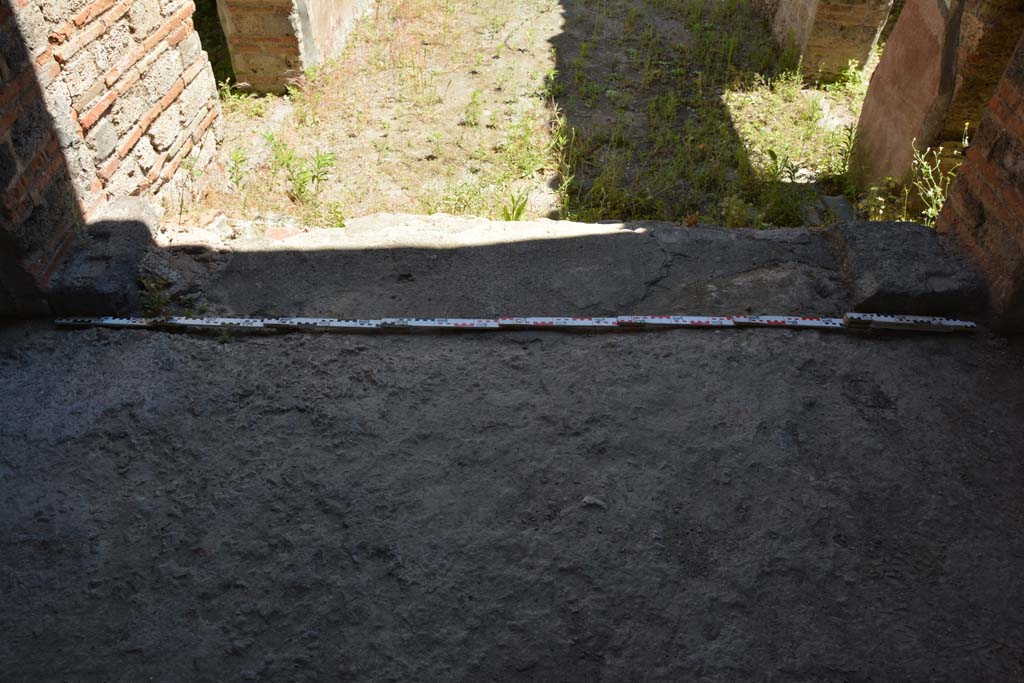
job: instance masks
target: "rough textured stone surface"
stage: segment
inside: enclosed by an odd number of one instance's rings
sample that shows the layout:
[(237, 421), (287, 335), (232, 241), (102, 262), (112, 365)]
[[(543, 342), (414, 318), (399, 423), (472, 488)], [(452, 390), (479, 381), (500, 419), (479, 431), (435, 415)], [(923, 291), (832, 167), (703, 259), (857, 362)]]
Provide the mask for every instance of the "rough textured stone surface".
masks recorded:
[(850, 304), (855, 310), (872, 312), (964, 316), (976, 317), (986, 310), (986, 289), (974, 264), (960, 251), (955, 241), (945, 238), (929, 228), (914, 223), (847, 223), (834, 225), (827, 230), (833, 241), (850, 294)]
[(160, 6), (158, 0), (135, 0), (132, 5), (128, 15), (132, 26), (135, 32), (146, 37), (159, 27), (161, 20)]
[[(865, 336), (778, 330), (694, 331), (606, 335), (534, 333), (387, 336), (299, 335), (233, 337), (121, 331), (65, 331), (22, 325), (0, 329), (0, 450), (2, 454), (0, 671), (19, 681), (187, 681), (828, 681), (1016, 681), (1024, 678), (1024, 536), (1019, 532), (1024, 513), (1024, 347), (985, 336)], [(379, 296), (404, 300), (419, 284), (393, 278)], [(452, 278), (437, 296), (450, 301), (479, 285)], [(594, 310), (620, 306), (618, 298), (595, 302)], [(508, 292), (509, 308), (532, 308)]]
[(92, 129), (88, 138), (87, 138), (94, 151), (96, 159), (103, 160), (109, 157), (116, 147), (118, 136), (111, 122), (105, 119)]
[[(193, 4), (189, 0), (159, 3), (155, 0), (21, 0), (12, 4), (5, 0), (0, 7), (0, 75), (4, 80), (0, 100), (0, 143), (11, 152), (17, 176), (1, 188), (0, 224), (14, 236), (15, 260), (44, 286), (83, 217), (90, 218), (110, 199), (130, 195), (158, 195), (162, 185), (181, 173), (183, 157), (155, 157), (151, 149), (135, 144), (158, 121), (153, 137), (165, 148), (176, 139), (184, 122), (219, 115), (215, 81), (192, 25)], [(197, 134), (195, 145), (205, 151), (215, 140), (214, 126), (199, 131), (189, 130), (186, 135)], [(213, 155), (205, 152), (197, 161), (209, 163)], [(157, 164), (167, 167), (154, 170), (148, 180), (142, 169), (153, 170)], [(188, 98), (184, 103), (179, 98), (187, 88)]]
[(112, 108), (111, 115), (103, 120), (108, 120), (112, 122), (119, 137), (125, 137), (140, 120), (150, 107), (145, 87), (140, 83), (135, 85), (118, 98)]
[(212, 311), (229, 315), (368, 317), (391, 316), (604, 315), (659, 312), (726, 315), (739, 313), (840, 315), (850, 309), (977, 317), (985, 310), (985, 288), (971, 262), (959, 254), (956, 243), (916, 224), (849, 224), (822, 230), (795, 229), (768, 231), (681, 227), (667, 223), (585, 224), (544, 220), (512, 223), (438, 216), (379, 215), (351, 220), (346, 230), (304, 230), (298, 226), (247, 227), (240, 234), (258, 232), (260, 237), (240, 237), (216, 247), (231, 254), (227, 264), (202, 285)]
[(230, 264), (207, 288), (212, 310), (247, 315), (329, 315), (341, 317), (419, 315), (463, 316), (575, 314), (586, 315), (668, 312), (736, 313), (736, 303), (761, 313), (841, 313), (846, 295), (826, 236), (803, 230), (769, 231), (683, 228), (664, 223), (589, 224), (549, 221), (507, 223), (439, 216), (430, 217), (381, 215), (351, 220), (345, 230), (319, 230), (281, 240), (262, 238), (232, 242)]
[(167, 93), (178, 79), (183, 70), (181, 54), (176, 50), (167, 50), (156, 59), (142, 78), (142, 82), (148, 92), (150, 103), (156, 102)]
[(162, 151), (168, 148), (176, 139), (181, 129), (180, 111), (177, 105), (171, 105), (173, 106), (163, 112), (152, 125), (149, 130), (149, 134), (154, 146), (158, 151)]
[(43, 293), (40, 289), (32, 273), (28, 271), (24, 263), (18, 261), (18, 247), (14, 235), (6, 231), (0, 231), (0, 318), (19, 317), (48, 314), (50, 310)]
[(131, 157), (122, 161), (116, 171), (108, 181), (107, 187), (113, 196), (127, 196), (136, 188), (144, 177), (139, 165), (135, 158)]
[[(181, 44), (180, 50), (183, 62), (186, 67), (190, 65), (200, 58), (203, 53), (202, 47), (198, 33), (192, 32)], [(204, 71), (204, 73), (209, 73), (212, 78), (212, 72), (208, 72)]]
[(141, 198), (124, 198), (107, 203), (97, 220), (88, 226), (87, 235), (76, 242), (50, 284), (47, 294), (51, 309), (58, 315), (126, 315), (139, 314), (142, 306), (139, 281), (139, 267), (148, 250), (153, 246), (152, 236), (160, 222), (149, 201)]
[(956, 180), (951, 187), (949, 197), (938, 222), (938, 229), (956, 235), (980, 265), (991, 290), (996, 324), (1007, 331), (1024, 332), (1024, 39), (1023, 37), (991, 102), (979, 131)]
[[(66, 142), (73, 153), (78, 140), (76, 135), (69, 144), (66, 111), (60, 122), (55, 122), (47, 110), (47, 103), (69, 108), (70, 100), (66, 86), (54, 83), (43, 93), (31, 56), (43, 54), (48, 44), (45, 20), (37, 5), (28, 5), (18, 8), (3, 1), (0, 5), (0, 43), (3, 47), (3, 58), (0, 62), (0, 272), (0, 315), (32, 315), (45, 312), (40, 284), (46, 280), (60, 255), (82, 222), (74, 204), (76, 195), (75, 180), (63, 162), (61, 147)], [(23, 35), (35, 40), (42, 36), (43, 45), (26, 45)]]
[(29, 55), (34, 57), (42, 53), (48, 44), (48, 28), (46, 20), (36, 3), (28, 3), (15, 13), (17, 27), (28, 49)]

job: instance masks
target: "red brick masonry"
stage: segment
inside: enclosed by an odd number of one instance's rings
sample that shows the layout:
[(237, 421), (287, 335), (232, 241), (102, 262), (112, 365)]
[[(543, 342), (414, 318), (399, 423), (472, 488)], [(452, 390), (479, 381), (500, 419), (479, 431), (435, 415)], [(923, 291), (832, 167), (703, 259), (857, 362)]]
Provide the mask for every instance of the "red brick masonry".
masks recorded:
[[(211, 161), (215, 144), (213, 129), (221, 113), (212, 72), (192, 25), (193, 2), (178, 0), (56, 0), (5, 0), (0, 6), (0, 33), (7, 44), (22, 44), (24, 53), (0, 58), (3, 86), (0, 101), (0, 227), (12, 233), (19, 263), (41, 284), (45, 284), (82, 217), (89, 219), (109, 198), (139, 194), (158, 196), (174, 188), (181, 165), (191, 155), (199, 166)], [(79, 220), (67, 216), (75, 211), (46, 215), (55, 198), (71, 195)], [(160, 132), (148, 136), (160, 120)]]
[(978, 261), (988, 282), (997, 325), (1007, 331), (1024, 332), (1024, 38), (1022, 38), (989, 106), (977, 135), (970, 148), (938, 222), (938, 230), (955, 233)]

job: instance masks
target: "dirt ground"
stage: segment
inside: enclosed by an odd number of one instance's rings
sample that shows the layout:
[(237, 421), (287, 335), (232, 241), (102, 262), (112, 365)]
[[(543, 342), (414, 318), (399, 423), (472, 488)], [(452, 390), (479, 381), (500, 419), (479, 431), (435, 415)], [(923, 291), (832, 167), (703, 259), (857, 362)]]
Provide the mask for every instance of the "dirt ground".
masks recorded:
[(0, 678), (6, 681), (561, 680), (1009, 681), (1024, 678), (1024, 462), (1024, 369), (1021, 346), (991, 337), (864, 337), (762, 330), (596, 336), (518, 333), (483, 336), (342, 336), (210, 337), (123, 331), (58, 332), (38, 323), (0, 327), (0, 592)]
[(849, 81), (825, 88), (804, 87), (793, 58), (774, 47), (768, 23), (744, 0), (730, 2), (623, 0), (596, 3), (579, 0), (379, 0), (357, 25), (341, 57), (296, 78), (287, 97), (252, 98), (231, 89), (223, 90), (226, 120), (222, 167), (207, 178), (211, 192), (194, 211), (224, 211), (234, 219), (285, 216), (309, 225), (342, 227), (345, 219), (378, 213), (446, 213), (495, 219), (549, 217), (586, 221), (651, 219), (738, 226), (820, 225), (828, 222), (824, 205), (812, 211), (818, 193), (840, 195), (855, 123), (867, 76), (854, 70)]

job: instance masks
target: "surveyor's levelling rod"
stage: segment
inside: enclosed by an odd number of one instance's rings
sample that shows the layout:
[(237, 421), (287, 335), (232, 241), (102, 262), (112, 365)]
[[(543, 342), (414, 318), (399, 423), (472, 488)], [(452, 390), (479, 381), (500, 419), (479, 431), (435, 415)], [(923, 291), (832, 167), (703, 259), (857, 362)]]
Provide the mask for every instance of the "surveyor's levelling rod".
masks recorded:
[(57, 319), (56, 324), (63, 327), (86, 327), (209, 330), (279, 330), (345, 332), (456, 331), (486, 331), (518, 329), (580, 331), (648, 330), (678, 328), (738, 328), (771, 327), (775, 328), (860, 331), (878, 329), (933, 332), (973, 332), (976, 328), (976, 323), (948, 318), (860, 313), (848, 313), (842, 318), (757, 315), (733, 316), (651, 316), (579, 317), (437, 318), (391, 318), (369, 319), (305, 318), (226, 318), (164, 317), (160, 318), (78, 317)]

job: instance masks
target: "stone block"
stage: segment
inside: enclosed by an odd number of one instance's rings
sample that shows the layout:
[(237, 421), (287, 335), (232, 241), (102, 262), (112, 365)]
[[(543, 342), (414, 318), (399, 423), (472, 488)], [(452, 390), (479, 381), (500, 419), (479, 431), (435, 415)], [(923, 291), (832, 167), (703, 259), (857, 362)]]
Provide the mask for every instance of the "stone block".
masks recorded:
[(832, 243), (850, 294), (850, 302), (856, 311), (901, 314), (967, 316), (975, 316), (985, 311), (986, 299), (985, 288), (977, 270), (955, 242), (924, 226), (912, 223), (841, 223), (828, 228), (827, 233)]
[(161, 14), (165, 17), (169, 16), (180, 10), (189, 4), (190, 0), (159, 0), (160, 10)]
[(70, 147), (76, 145), (79, 141), (77, 124), (71, 117), (71, 96), (64, 79), (53, 81), (44, 92), (44, 98), (56, 136), (62, 147)]
[(163, 52), (149, 67), (142, 77), (141, 81), (148, 93), (150, 102), (156, 103), (167, 93), (182, 74), (183, 68), (180, 52), (175, 49), (168, 49)]
[(64, 150), (64, 155), (72, 181), (79, 197), (85, 197), (89, 192), (93, 182), (96, 178), (96, 163), (101, 160), (85, 145), (78, 145)]
[(55, 27), (62, 24), (78, 14), (91, 0), (44, 0), (38, 3), (42, 13), (48, 23)]
[(152, 106), (152, 102), (149, 97), (146, 88), (139, 82), (118, 98), (113, 107), (110, 117), (118, 136), (123, 136), (127, 134)]
[(211, 69), (207, 68), (202, 70), (183, 91), (178, 100), (182, 113), (187, 120), (201, 109), (205, 108), (207, 102), (216, 95), (216, 87)]
[(180, 110), (176, 102), (160, 115), (149, 129), (149, 135), (152, 140), (154, 148), (160, 151), (166, 150), (173, 144), (181, 129), (181, 121)]
[(158, 215), (148, 200), (141, 198), (124, 198), (108, 203), (94, 221), (87, 226), (87, 238), (79, 240), (65, 259), (52, 281), (47, 293), (52, 308), (57, 315), (139, 315), (142, 307), (141, 292), (138, 277), (140, 264), (153, 244), (152, 236), (159, 226)]
[(135, 158), (129, 157), (122, 160), (106, 185), (106, 190), (111, 197), (125, 197), (134, 193), (145, 176)]
[(161, 25), (162, 19), (159, 0), (135, 0), (130, 8), (128, 17), (131, 25), (137, 38), (142, 39), (148, 36)]
[(193, 30), (180, 45), (180, 51), (183, 63), (186, 67), (194, 63), (203, 52), (201, 42), (198, 33)]
[(49, 45), (49, 26), (40, 9), (35, 3), (29, 3), (15, 12), (18, 28), (23, 38), (25, 46), (29, 54), (34, 57), (44, 52)]
[(127, 18), (123, 18), (112, 25), (90, 46), (89, 50), (93, 55), (97, 65), (101, 72), (105, 72), (114, 67), (123, 56), (135, 46), (135, 42), (132, 36), (129, 22)]
[(96, 159), (103, 160), (107, 158), (113, 152), (118, 140), (118, 137), (112, 123), (107, 119), (103, 119), (94, 127), (90, 131), (86, 139), (87, 143), (93, 150)]
[(97, 65), (90, 48), (80, 52), (70, 59), (64, 67), (68, 74), (72, 74), (73, 78), (61, 79), (66, 82), (66, 86), (71, 96), (77, 99), (102, 77), (103, 72)]
[(159, 158), (158, 154), (154, 149), (148, 137), (142, 137), (132, 150), (131, 154), (143, 171), (147, 171), (152, 168)]

